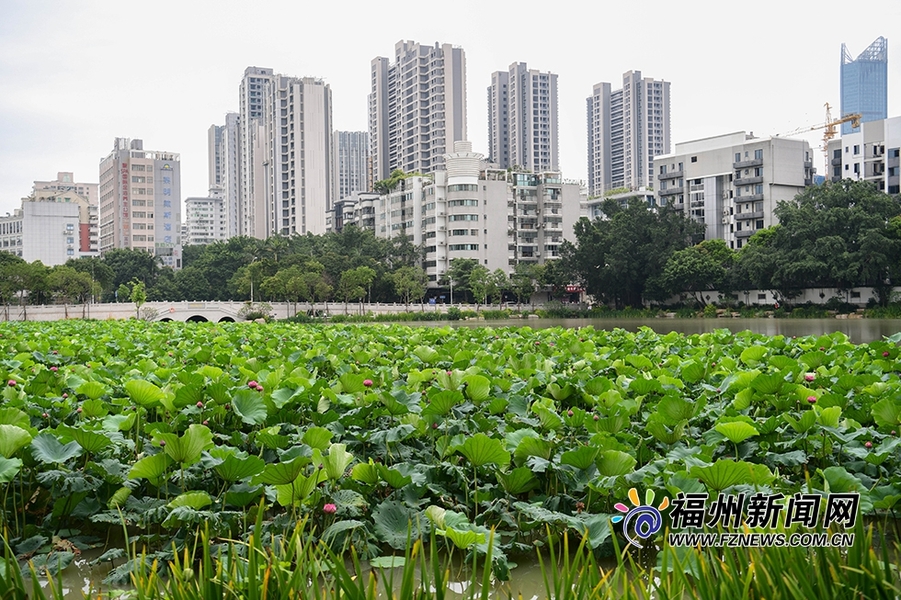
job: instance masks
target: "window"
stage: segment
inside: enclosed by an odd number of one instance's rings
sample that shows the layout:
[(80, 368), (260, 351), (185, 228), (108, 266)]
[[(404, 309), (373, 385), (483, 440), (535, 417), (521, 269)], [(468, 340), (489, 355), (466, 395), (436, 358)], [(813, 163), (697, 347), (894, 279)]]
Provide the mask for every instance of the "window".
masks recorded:
[(741, 160), (741, 153), (736, 153), (735, 156), (735, 162), (740, 162)]
[(860, 146), (858, 145), (854, 145), (853, 148), (853, 153), (854, 155), (858, 155), (860, 152)]
[(760, 293), (757, 295), (757, 299), (760, 300), (766, 300), (766, 294), (764, 293)]
[(755, 229), (760, 230), (764, 228), (764, 221), (763, 219), (759, 219), (755, 221)]
[(754, 155), (755, 160), (762, 160), (763, 158), (763, 151), (762, 149), (759, 149), (755, 150)]

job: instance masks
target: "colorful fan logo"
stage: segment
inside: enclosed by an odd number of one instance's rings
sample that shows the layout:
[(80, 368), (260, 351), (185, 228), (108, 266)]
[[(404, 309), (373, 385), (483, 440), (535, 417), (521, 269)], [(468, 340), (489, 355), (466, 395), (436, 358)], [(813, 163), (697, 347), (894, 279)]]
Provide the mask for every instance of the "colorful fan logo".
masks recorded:
[(639, 538), (646, 539), (659, 531), (662, 527), (663, 519), (660, 511), (665, 510), (669, 505), (669, 499), (665, 497), (656, 509), (652, 504), (655, 498), (655, 491), (648, 489), (645, 495), (645, 503), (641, 504), (637, 489), (632, 487), (627, 494), (634, 506), (630, 508), (622, 503), (616, 503), (615, 508), (625, 515), (616, 515), (610, 520), (614, 523), (622, 522), (623, 535), (629, 543), (639, 548), (644, 548), (630, 534), (630, 526), (634, 522), (632, 529)]

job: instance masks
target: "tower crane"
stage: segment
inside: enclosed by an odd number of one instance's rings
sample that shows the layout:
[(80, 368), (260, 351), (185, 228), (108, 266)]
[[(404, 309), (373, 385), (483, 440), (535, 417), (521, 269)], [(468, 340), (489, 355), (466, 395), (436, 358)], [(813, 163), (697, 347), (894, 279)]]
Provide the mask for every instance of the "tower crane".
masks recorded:
[(837, 134), (837, 126), (846, 122), (850, 122), (852, 127), (856, 128), (860, 126), (862, 115), (858, 113), (850, 114), (834, 119), (831, 117), (831, 107), (829, 103), (825, 103), (826, 115), (825, 122), (813, 126), (803, 127), (797, 129), (786, 133), (779, 134), (773, 137), (789, 137), (803, 133), (820, 129), (824, 129), (823, 136), (823, 150), (825, 161), (825, 169), (824, 173), (827, 178), (829, 177), (829, 167), (828, 144)]

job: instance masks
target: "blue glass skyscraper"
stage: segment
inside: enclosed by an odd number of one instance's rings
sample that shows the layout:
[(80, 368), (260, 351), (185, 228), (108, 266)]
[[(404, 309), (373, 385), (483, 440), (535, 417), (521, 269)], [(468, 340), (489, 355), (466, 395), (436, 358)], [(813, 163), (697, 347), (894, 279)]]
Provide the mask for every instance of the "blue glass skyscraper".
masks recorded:
[[(862, 114), (862, 122), (882, 120), (887, 119), (888, 71), (887, 67), (888, 57), (886, 38), (880, 36), (854, 60), (843, 42), (842, 47), (841, 80), (841, 115), (857, 113)], [(845, 134), (853, 132), (850, 123), (843, 123), (841, 133)]]

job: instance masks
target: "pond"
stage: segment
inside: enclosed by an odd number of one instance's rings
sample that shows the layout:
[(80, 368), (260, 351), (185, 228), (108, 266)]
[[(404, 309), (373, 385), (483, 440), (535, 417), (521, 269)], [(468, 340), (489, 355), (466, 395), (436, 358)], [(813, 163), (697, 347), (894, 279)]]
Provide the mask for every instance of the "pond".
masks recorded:
[(860, 344), (883, 339), (901, 331), (901, 319), (781, 319), (759, 318), (728, 318), (708, 319), (698, 318), (684, 319), (652, 318), (648, 319), (534, 319), (476, 320), (441, 322), (404, 323), (408, 325), (468, 327), (521, 327), (526, 326), (536, 329), (556, 327), (573, 328), (592, 327), (598, 330), (611, 330), (617, 328), (635, 332), (642, 327), (648, 327), (661, 334), (676, 332), (687, 334), (697, 334), (711, 332), (717, 329), (728, 329), (733, 332), (750, 331), (771, 336), (779, 335), (792, 336), (822, 335), (838, 331), (845, 333), (853, 343)]

